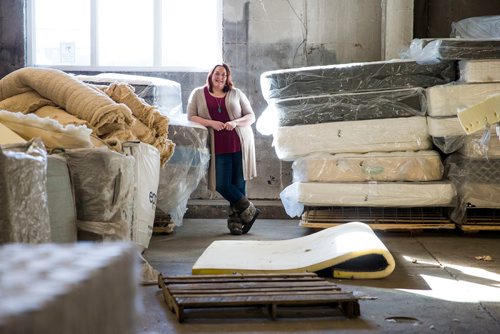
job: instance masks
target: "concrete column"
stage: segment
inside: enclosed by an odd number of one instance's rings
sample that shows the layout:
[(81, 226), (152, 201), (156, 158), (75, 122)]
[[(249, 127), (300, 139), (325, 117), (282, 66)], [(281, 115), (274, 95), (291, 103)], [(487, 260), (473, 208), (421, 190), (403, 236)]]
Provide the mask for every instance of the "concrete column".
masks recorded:
[(382, 27), (381, 31), (382, 33), (381, 58), (387, 60), (400, 58), (400, 53), (407, 50), (413, 37), (413, 16), (414, 0), (382, 0)]

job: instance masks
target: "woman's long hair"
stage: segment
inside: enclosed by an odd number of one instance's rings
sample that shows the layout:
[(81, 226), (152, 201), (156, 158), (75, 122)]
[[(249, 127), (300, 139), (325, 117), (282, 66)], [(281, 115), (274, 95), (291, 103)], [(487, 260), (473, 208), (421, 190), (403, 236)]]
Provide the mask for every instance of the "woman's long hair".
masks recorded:
[(206, 83), (210, 92), (213, 93), (212, 77), (214, 72), (217, 67), (224, 67), (227, 75), (225, 85), (223, 89), (224, 92), (227, 92), (235, 87), (232, 81), (230, 68), (227, 64), (223, 63), (222, 64), (218, 64), (213, 67), (213, 68), (208, 74)]

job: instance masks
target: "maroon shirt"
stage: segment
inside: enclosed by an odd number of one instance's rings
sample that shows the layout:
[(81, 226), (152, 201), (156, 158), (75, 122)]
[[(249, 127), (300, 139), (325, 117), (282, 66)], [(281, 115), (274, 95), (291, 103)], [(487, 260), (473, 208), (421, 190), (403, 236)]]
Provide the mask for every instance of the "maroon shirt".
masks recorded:
[[(218, 131), (214, 131), (215, 154), (232, 153), (241, 151), (241, 146), (239, 137), (235, 129), (231, 130), (224, 130)], [(225, 104), (226, 98), (217, 98), (211, 95), (208, 90), (208, 86), (204, 88), (204, 93), (210, 115), (213, 120), (225, 123), (230, 121), (230, 119)]]

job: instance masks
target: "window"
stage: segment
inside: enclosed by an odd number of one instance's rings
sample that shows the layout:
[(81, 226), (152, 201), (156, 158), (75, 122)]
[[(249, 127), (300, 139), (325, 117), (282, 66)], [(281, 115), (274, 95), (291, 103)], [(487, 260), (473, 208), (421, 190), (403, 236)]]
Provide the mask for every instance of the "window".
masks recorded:
[(195, 69), (205, 70), (222, 60), (222, 0), (40, 0), (27, 0), (28, 38), (28, 64), (38, 66), (51, 66), (63, 68), (139, 70), (149, 70), (171, 68), (188, 70)]

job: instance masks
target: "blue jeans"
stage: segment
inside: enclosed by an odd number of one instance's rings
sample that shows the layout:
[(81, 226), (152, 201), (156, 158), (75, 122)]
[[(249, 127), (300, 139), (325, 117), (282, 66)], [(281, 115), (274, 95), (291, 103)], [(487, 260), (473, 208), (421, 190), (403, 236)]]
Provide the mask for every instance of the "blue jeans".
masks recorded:
[(241, 151), (236, 153), (216, 154), (215, 164), (216, 170), (216, 190), (230, 203), (231, 207), (244, 197), (246, 196), (246, 183), (243, 176), (242, 155)]

